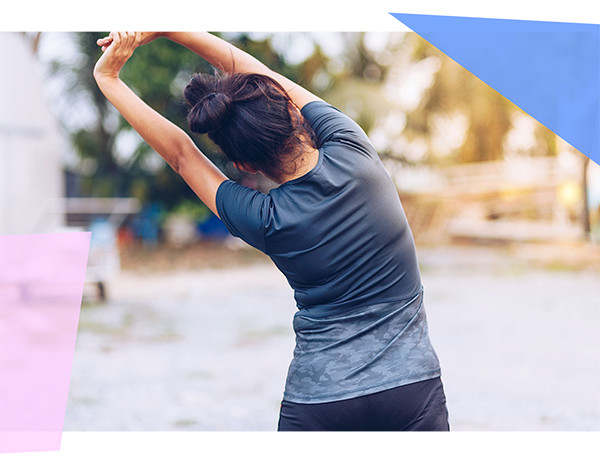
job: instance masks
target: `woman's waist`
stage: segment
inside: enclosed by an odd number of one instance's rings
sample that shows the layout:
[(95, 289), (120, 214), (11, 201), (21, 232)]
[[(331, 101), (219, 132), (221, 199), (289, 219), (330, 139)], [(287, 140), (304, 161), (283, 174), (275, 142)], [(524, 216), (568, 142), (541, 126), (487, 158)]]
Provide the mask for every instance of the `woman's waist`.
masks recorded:
[(395, 299), (367, 305), (347, 306), (324, 306), (298, 311), (294, 317), (293, 324), (296, 335), (296, 343), (298, 348), (303, 351), (320, 349), (322, 347), (330, 347), (373, 334), (380, 336), (395, 335), (413, 322), (422, 308), (423, 298), (423, 293), (422, 289), (410, 298)]
[(349, 315), (359, 315), (367, 310), (372, 311), (382, 311), (389, 308), (393, 309), (400, 308), (404, 305), (412, 302), (417, 298), (423, 295), (423, 286), (419, 283), (409, 290), (403, 289), (401, 294), (398, 296), (398, 289), (389, 289), (372, 292), (368, 292), (360, 296), (342, 297), (333, 301), (325, 302), (317, 304), (303, 304), (297, 300), (298, 311), (294, 317), (312, 318), (316, 319), (329, 318), (333, 319), (338, 318), (342, 319)]

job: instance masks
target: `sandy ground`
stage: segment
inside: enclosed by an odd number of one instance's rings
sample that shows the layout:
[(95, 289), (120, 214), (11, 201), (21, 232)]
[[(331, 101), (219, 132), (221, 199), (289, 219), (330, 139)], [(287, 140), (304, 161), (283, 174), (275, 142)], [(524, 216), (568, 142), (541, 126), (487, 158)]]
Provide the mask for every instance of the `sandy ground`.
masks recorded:
[[(215, 251), (179, 251), (194, 260), (177, 264), (174, 251), (160, 251), (162, 263), (156, 259), (124, 256), (125, 269), (109, 287), (110, 300), (102, 305), (88, 298), (82, 308), (64, 429), (68, 431), (101, 430), (233, 430), (275, 430), (283, 387), (294, 344), (291, 320), (296, 309), (288, 282), (265, 257), (237, 251), (234, 269), (214, 261), (227, 255)], [(569, 248), (566, 257), (547, 256), (553, 252), (535, 247), (504, 248), (484, 247), (418, 248), (431, 338), (441, 361), (452, 430), (600, 430), (600, 272), (595, 255), (585, 248)], [(184, 270), (172, 271), (172, 266), (183, 266)]]

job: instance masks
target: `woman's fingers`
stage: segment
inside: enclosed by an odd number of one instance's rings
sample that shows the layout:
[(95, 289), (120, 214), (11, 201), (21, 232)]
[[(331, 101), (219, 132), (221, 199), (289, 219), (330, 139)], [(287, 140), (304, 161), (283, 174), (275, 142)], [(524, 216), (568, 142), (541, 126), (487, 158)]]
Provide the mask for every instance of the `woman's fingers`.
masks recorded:
[(137, 46), (136, 41), (136, 34), (133, 32), (112, 31), (109, 36), (97, 42), (102, 45), (103, 54), (96, 64), (94, 74), (98, 78), (110, 77), (111, 78), (118, 78), (120, 70), (127, 61), (132, 55)]
[(126, 37), (124, 32), (116, 31), (118, 32), (114, 32), (113, 42), (112, 46), (114, 46), (114, 51), (121, 56), (124, 54), (124, 48), (126, 44)]
[(112, 42), (112, 38), (109, 36), (101, 38), (100, 37), (97, 41), (98, 46), (106, 45), (110, 44)]
[(103, 53), (104, 52), (105, 52), (108, 47), (112, 42), (112, 37), (108, 36), (107, 37), (101, 38), (97, 40), (97, 45), (101, 47)]
[(111, 32), (108, 36), (97, 40), (97, 45), (101, 47), (104, 52), (115, 40), (117, 38), (122, 46), (132, 47), (134, 49), (152, 40), (157, 33), (137, 32)]
[(103, 52), (109, 51), (111, 58), (118, 56), (121, 59), (129, 59), (137, 47), (141, 45), (142, 39), (141, 33), (137, 32), (133, 32), (111, 31), (108, 37), (97, 40), (98, 45), (100, 45)]
[(132, 48), (134, 49), (137, 47), (136, 40), (135, 32), (125, 32), (126, 36), (126, 40), (127, 46)]
[(121, 43), (122, 39), (122, 32), (117, 31), (115, 32), (111, 32), (111, 34), (113, 37), (113, 43), (117, 45), (117, 47), (119, 47)]

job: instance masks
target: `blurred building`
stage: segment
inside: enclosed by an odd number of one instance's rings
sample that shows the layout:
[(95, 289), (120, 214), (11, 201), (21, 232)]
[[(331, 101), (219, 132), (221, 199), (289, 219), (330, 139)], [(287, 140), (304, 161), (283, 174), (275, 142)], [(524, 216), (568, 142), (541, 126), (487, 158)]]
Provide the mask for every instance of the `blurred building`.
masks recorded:
[(23, 34), (11, 32), (0, 33), (0, 127), (0, 235), (43, 233), (51, 232), (63, 225), (64, 221), (61, 199), (64, 195), (63, 175), (61, 163), (61, 153), (67, 142), (56, 120), (50, 112), (42, 91), (42, 82), (36, 68), (34, 55), (28, 42)]

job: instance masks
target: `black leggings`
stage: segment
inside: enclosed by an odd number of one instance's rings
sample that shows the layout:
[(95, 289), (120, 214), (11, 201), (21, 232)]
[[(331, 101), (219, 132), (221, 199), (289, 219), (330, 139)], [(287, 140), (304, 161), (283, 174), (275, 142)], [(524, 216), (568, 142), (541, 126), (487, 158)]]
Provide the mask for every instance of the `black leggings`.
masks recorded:
[(445, 396), (441, 379), (438, 377), (355, 398), (325, 403), (309, 404), (298, 404), (283, 400), (281, 406), (278, 431), (449, 431), (448, 415)]

